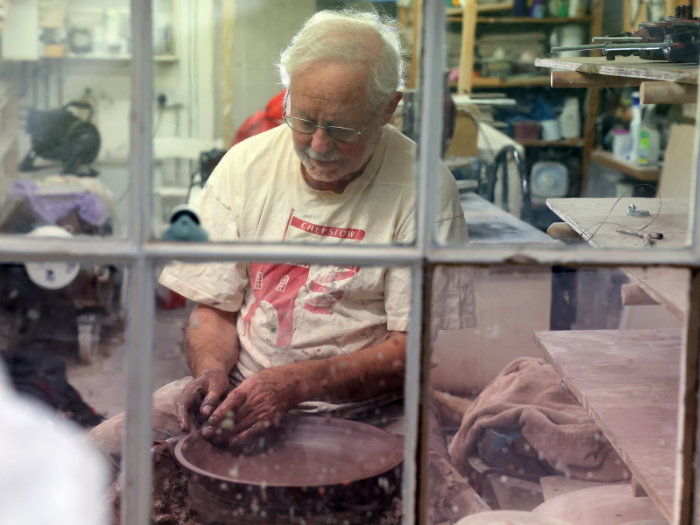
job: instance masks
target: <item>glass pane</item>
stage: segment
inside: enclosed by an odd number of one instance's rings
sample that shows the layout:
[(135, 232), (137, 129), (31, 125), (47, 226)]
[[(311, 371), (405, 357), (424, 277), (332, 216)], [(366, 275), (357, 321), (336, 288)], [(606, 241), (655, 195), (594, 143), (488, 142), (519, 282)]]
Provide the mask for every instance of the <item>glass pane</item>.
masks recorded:
[[(644, 520), (673, 524), (679, 442), (679, 392), (684, 365), (690, 275), (686, 269), (625, 267), (621, 268), (511, 267), (473, 268), (476, 322), (470, 328), (440, 331), (433, 352), (432, 388), (440, 419), (440, 427), (449, 444), (449, 460), (462, 489), (441, 500), (444, 481), (431, 478), (428, 505), (440, 520), (457, 520), (486, 505), (493, 511), (517, 511), (570, 523), (634, 522)], [(455, 310), (443, 311), (450, 300), (438, 272), (434, 282), (433, 326)]]
[(154, 75), (154, 166), (153, 175), (154, 237), (171, 240), (196, 240), (359, 244), (406, 244), (414, 242), (415, 168), (415, 135), (411, 120), (402, 120), (403, 108), (417, 99), (413, 90), (404, 91), (404, 77), (414, 88), (415, 78), (402, 54), (414, 32), (408, 25), (410, 8), (390, 2), (354, 2), (303, 0), (295, 2), (194, 3), (182, 0), (174, 10), (171, 1), (159, 0), (153, 5), (156, 21), (155, 46), (168, 41), (175, 54), (166, 61), (156, 60)]
[(97, 2), (49, 0), (4, 3), (0, 10), (0, 30), (3, 44), (0, 55), (0, 233), (24, 235), (44, 225), (57, 225), (74, 236), (96, 237), (125, 234), (129, 225), (130, 205), (127, 193), (128, 185), (131, 38), (129, 1), (123, 0), (101, 0)]
[[(127, 270), (124, 266), (69, 262), (0, 263), (0, 404), (2, 436), (6, 451), (0, 455), (3, 474), (25, 482), (6, 485), (0, 517), (4, 523), (105, 523), (105, 516), (113, 514), (114, 489), (121, 462), (121, 430), (125, 405), (124, 336), (126, 317), (124, 306), (128, 289)], [(106, 493), (110, 505), (104, 507)]]
[[(401, 523), (401, 486), (403, 457), (405, 345), (407, 340), (410, 270), (405, 268), (359, 267), (324, 267), (316, 265), (213, 263), (190, 265), (175, 263), (155, 269), (160, 282), (154, 291), (156, 298), (153, 390), (154, 470), (152, 522), (158, 523), (170, 516), (177, 524), (219, 522), (397, 524)], [(217, 275), (218, 295), (206, 299), (191, 292), (196, 289), (206, 290), (205, 276)], [(178, 285), (187, 282), (190, 291)]]
[[(604, 18), (602, 1), (587, 4), (560, 2), (522, 3), (464, 1), (446, 9), (444, 54), (452, 100), (446, 98), (443, 161), (455, 177), (469, 231), (470, 248), (485, 244), (524, 244), (527, 248), (556, 249), (590, 248), (677, 249), (688, 246), (693, 197), (696, 93), (692, 87), (659, 97), (651, 94), (657, 85), (645, 82), (639, 87), (639, 78), (650, 79), (666, 67), (671, 75), (682, 75), (685, 66), (605, 54), (595, 51), (558, 53), (555, 47), (591, 44), (591, 38), (622, 33), (637, 30), (638, 22), (625, 21), (622, 2), (606, 2)], [(434, 234), (437, 244), (464, 244), (446, 236), (440, 224)], [(449, 212), (441, 203), (438, 218)], [(625, 79), (633, 69), (636, 80)], [(637, 87), (618, 87), (629, 81)], [(665, 18), (662, 7), (658, 19)]]

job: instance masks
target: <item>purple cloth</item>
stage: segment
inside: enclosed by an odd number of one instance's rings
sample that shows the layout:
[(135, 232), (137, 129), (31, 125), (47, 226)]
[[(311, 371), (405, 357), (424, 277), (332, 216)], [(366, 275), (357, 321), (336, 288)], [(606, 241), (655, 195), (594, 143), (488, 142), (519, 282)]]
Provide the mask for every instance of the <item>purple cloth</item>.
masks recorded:
[(36, 193), (39, 188), (33, 181), (25, 180), (14, 181), (8, 192), (9, 196), (23, 198), (37, 215), (47, 223), (54, 224), (64, 218), (77, 207), (80, 218), (93, 225), (100, 226), (109, 218), (109, 213), (103, 201), (98, 195), (90, 193), (68, 193), (54, 196), (46, 195), (37, 195)]

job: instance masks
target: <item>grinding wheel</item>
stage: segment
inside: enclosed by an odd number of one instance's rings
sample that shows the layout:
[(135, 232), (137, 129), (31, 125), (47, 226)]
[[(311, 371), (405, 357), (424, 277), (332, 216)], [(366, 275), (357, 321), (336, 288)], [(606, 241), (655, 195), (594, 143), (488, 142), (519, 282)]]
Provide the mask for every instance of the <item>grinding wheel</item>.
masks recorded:
[(631, 522), (646, 520), (664, 520), (663, 516), (649, 497), (633, 497), (631, 485), (615, 485), (583, 489), (558, 496), (546, 502), (533, 510), (533, 514), (558, 518), (569, 521), (574, 525), (621, 525)]
[(458, 521), (456, 525), (573, 525), (557, 518), (535, 515), (529, 512), (519, 511), (490, 511), (468, 516)]
[(312, 417), (288, 417), (283, 419), (279, 427), (268, 429), (248, 450), (216, 446), (204, 439), (200, 430), (180, 439), (175, 449), (176, 461), (193, 475), (188, 485), (191, 506), (206, 518), (227, 524), (312, 523), (346, 522), (351, 525), (373, 523), (400, 493), (403, 444), (397, 436), (367, 424), (347, 420)]

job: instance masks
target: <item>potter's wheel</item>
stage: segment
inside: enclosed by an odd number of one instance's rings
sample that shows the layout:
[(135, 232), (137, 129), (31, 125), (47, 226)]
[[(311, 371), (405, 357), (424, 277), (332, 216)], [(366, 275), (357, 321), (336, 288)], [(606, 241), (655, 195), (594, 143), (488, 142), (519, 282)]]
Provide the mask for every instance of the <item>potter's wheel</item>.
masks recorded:
[(402, 441), (393, 434), (367, 424), (347, 420), (312, 417), (286, 417), (278, 428), (271, 428), (247, 450), (218, 447), (205, 440), (199, 430), (180, 440), (175, 449), (176, 460), (193, 475), (188, 488), (192, 506), (202, 514), (214, 520), (231, 524), (258, 523), (334, 523), (370, 523), (391, 504), (392, 499), (399, 494), (403, 448)]

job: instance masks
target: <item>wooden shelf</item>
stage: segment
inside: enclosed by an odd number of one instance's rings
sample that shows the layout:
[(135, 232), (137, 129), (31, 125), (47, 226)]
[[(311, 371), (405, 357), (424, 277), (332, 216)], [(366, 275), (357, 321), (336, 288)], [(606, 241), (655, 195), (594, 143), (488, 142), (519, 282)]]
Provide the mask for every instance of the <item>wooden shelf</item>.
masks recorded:
[[(686, 248), (688, 244), (689, 212), (689, 199), (663, 198), (661, 211), (649, 230), (663, 233), (664, 238), (647, 247), (639, 237), (616, 232), (619, 225), (634, 229), (644, 228), (658, 212), (660, 204), (659, 198), (624, 197), (619, 199), (615, 198), (554, 198), (545, 200), (547, 206), (593, 247), (620, 249), (630, 248), (641, 249), (679, 249)], [(639, 210), (648, 210), (652, 217), (632, 217), (625, 214), (630, 204), (634, 204)]]
[(535, 332), (536, 343), (546, 359), (561, 376), (567, 388), (587, 411), (656, 506), (669, 521), (673, 523), (678, 446), (679, 389), (681, 382), (681, 360), (683, 353), (683, 335), (681, 330), (650, 330), (603, 330)]
[[(133, 58), (131, 54), (114, 54), (116, 55), (100, 54), (87, 53), (85, 54), (71, 54), (61, 57), (44, 57), (42, 58), (55, 59), (78, 60), (99, 61), (129, 61)], [(177, 62), (180, 58), (175, 55), (157, 55), (152, 58), (156, 62)]]
[[(477, 12), (488, 12), (501, 11), (513, 9), (514, 6), (513, 3), (508, 3), (504, 2), (490, 5), (479, 5), (477, 8)], [(452, 8), (446, 8), (446, 15), (451, 17), (458, 16), (462, 17), (463, 11), (463, 7), (456, 7)]]
[(520, 87), (541, 86), (546, 86), (550, 85), (550, 76), (523, 76), (521, 77), (513, 77), (503, 80), (497, 77), (490, 78), (474, 77), (472, 81), (472, 86), (475, 88), (492, 88)]
[(593, 150), (591, 153), (591, 159), (601, 166), (617, 170), (641, 181), (650, 182), (655, 182), (659, 180), (661, 170), (659, 166), (649, 167), (642, 166), (628, 161), (615, 158), (612, 153), (604, 150)]
[(538, 58), (535, 62), (536, 66), (574, 71), (581, 73), (585, 73), (617, 77), (639, 78), (639, 79), (698, 84), (698, 74), (699, 68), (697, 64), (672, 63), (645, 60), (633, 56), (631, 57), (619, 57), (610, 61), (603, 57), (551, 58)]
[(541, 18), (523, 17), (477, 17), (477, 23), (484, 23), (515, 24), (547, 24), (570, 23), (588, 23), (591, 21), (591, 17), (566, 18), (552, 17)]
[(576, 139), (564, 139), (556, 141), (534, 140), (518, 141), (519, 144), (528, 147), (570, 147), (583, 148), (585, 144), (583, 139), (578, 138)]

